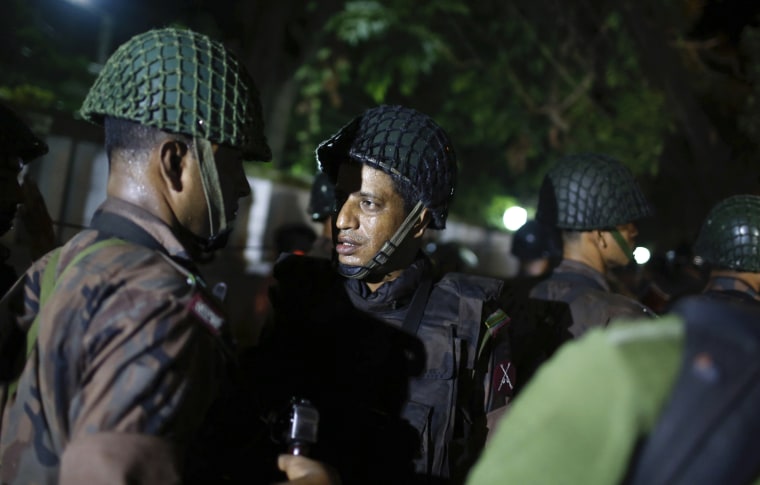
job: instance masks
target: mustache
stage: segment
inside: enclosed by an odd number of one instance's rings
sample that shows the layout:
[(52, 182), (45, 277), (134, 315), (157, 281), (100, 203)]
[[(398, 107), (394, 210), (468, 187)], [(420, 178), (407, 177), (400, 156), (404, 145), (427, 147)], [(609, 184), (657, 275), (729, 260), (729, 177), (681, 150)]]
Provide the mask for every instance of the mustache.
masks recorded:
[(359, 245), (364, 243), (364, 238), (358, 236), (358, 235), (348, 232), (339, 232), (335, 238), (338, 243), (346, 243), (350, 244)]

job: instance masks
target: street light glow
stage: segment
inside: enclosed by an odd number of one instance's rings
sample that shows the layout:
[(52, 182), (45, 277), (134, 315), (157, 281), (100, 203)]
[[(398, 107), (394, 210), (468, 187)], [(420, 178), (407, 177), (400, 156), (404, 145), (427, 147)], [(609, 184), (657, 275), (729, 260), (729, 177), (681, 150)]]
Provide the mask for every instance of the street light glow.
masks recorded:
[(647, 248), (639, 246), (635, 248), (633, 252), (634, 258), (637, 264), (642, 265), (648, 262), (651, 256), (650, 252)]
[(527, 220), (527, 210), (519, 206), (513, 206), (507, 209), (506, 209), (503, 215), (503, 223), (506, 229), (511, 231), (515, 231), (525, 224)]
[(70, 3), (84, 7), (90, 7), (94, 6), (92, 2), (92, 0), (65, 0)]

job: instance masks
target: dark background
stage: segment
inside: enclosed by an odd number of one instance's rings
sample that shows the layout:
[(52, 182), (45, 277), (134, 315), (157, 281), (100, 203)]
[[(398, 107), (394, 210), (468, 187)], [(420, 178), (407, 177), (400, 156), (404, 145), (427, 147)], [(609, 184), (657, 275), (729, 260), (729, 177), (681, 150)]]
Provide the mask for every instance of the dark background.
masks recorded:
[(251, 166), (251, 170), (306, 186), (315, 170), (313, 147), (360, 111), (378, 103), (401, 103), (427, 112), (449, 131), (460, 159), (460, 183), (451, 217), (499, 230), (499, 215), (512, 202), (534, 208), (537, 189), (545, 170), (563, 154), (597, 150), (617, 157), (635, 173), (656, 210), (655, 217), (642, 223), (640, 241), (660, 252), (691, 241), (710, 206), (734, 193), (757, 193), (760, 186), (760, 111), (757, 102), (760, 65), (759, 2), (750, 0), (546, 0), (409, 2), (405, 0), (374, 2), (343, 1), (127, 0), (90, 0), (88, 7), (62, 0), (8, 0), (0, 24), (1, 99), (18, 108), (54, 110), (73, 117), (97, 71), (99, 61), (131, 36), (149, 28), (174, 25), (193, 28), (221, 40), (236, 51), (256, 79), (262, 95), (269, 138), (276, 158), (265, 168)]

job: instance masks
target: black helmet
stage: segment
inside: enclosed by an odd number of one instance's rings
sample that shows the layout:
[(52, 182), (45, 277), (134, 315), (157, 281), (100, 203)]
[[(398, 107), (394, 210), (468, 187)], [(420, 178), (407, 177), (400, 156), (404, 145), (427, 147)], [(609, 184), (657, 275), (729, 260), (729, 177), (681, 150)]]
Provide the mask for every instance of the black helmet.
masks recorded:
[(522, 260), (532, 260), (545, 258), (554, 259), (559, 259), (562, 255), (562, 242), (558, 231), (554, 228), (546, 225), (534, 220), (529, 220), (514, 233), (511, 248), (511, 254)]
[(590, 230), (613, 228), (618, 225), (636, 221), (650, 215), (651, 210), (649, 205), (630, 171), (616, 159), (602, 154), (587, 153), (564, 157), (545, 176), (540, 191), (536, 219), (543, 223), (555, 226), (561, 229), (586, 231)]
[(747, 272), (760, 272), (760, 196), (748, 195), (735, 195), (720, 202), (711, 210), (703, 223), (695, 245), (695, 254), (715, 267)]
[(20, 157), (25, 164), (47, 153), (48, 147), (45, 142), (36, 136), (19, 116), (6, 106), (0, 104), (0, 154), (4, 157)]
[(343, 127), (338, 132), (318, 146), (316, 156), (321, 169), (335, 182), (339, 165), (349, 159), (380, 169), (394, 178), (411, 185), (416, 191), (423, 204), (432, 214), (431, 229), (444, 229), (456, 181), (457, 168), (454, 150), (447, 134), (427, 115), (406, 107), (382, 105), (368, 110)]
[(335, 185), (327, 174), (323, 172), (318, 172), (312, 184), (311, 189), (309, 202), (307, 208), (307, 212), (313, 221), (322, 222), (332, 215), (335, 209)]

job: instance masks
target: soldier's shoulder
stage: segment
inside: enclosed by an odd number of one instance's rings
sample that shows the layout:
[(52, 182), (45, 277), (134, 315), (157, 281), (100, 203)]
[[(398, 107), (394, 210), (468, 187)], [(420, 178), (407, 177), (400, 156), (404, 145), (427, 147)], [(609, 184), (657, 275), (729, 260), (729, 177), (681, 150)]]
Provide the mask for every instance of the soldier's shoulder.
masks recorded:
[(482, 300), (497, 300), (502, 291), (504, 281), (494, 278), (484, 276), (452, 272), (444, 275), (435, 285), (437, 289), (468, 298), (474, 298)]
[(629, 317), (633, 318), (642, 317), (654, 318), (657, 316), (654, 311), (645, 305), (634, 299), (624, 295), (615, 293), (606, 293), (605, 299), (608, 303), (609, 308), (613, 318), (622, 318)]
[(668, 315), (656, 320), (648, 320), (642, 321), (634, 319), (623, 319), (615, 321), (611, 325), (601, 332), (607, 342), (619, 348), (631, 348), (643, 345), (647, 346), (654, 342), (679, 342), (684, 339), (685, 327), (683, 318), (677, 315)]
[(194, 274), (167, 255), (159, 251), (118, 239), (97, 240), (95, 231), (83, 231), (62, 247), (58, 264), (60, 272), (66, 271), (70, 266), (79, 266), (79, 276), (88, 280), (98, 279), (105, 282), (123, 281), (134, 288), (144, 287), (148, 290), (156, 290), (185, 288), (195, 284)]

